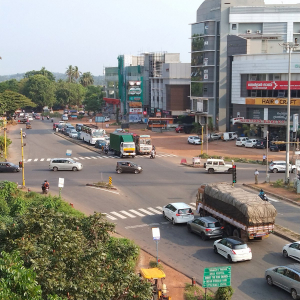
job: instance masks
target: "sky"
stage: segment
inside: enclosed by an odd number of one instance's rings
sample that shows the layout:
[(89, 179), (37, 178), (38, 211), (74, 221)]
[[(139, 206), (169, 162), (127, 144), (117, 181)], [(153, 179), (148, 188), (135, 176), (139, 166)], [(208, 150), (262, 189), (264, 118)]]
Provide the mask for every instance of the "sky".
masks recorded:
[[(68, 0), (0, 0), (0, 58), (0, 75), (8, 75), (35, 70), (39, 70), (43, 67), (52, 72), (64, 73), (69, 65), (77, 66), (81, 72), (90, 72), (94, 75), (103, 75), (103, 68), (117, 66), (117, 56), (123, 54), (139, 55), (144, 52), (157, 52), (180, 53), (181, 62), (190, 62), (190, 41), (191, 29), (189, 24), (196, 22), (196, 13), (203, 0)], [(300, 0), (266, 0), (265, 3), (298, 3)]]

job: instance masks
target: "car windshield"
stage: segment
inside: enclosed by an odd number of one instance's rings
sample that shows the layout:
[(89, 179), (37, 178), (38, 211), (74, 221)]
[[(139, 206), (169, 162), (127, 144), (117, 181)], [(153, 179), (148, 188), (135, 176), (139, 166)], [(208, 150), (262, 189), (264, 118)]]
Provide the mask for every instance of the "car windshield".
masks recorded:
[(200, 140), (200, 138), (198, 137), (194, 137), (195, 140)]
[(208, 228), (212, 228), (221, 227), (220, 223), (219, 222), (215, 222), (213, 223), (208, 223)]
[(77, 133), (77, 132), (74, 128), (73, 130), (72, 128), (71, 133)]
[(247, 249), (248, 248), (247, 244), (235, 244), (237, 245), (233, 245), (233, 249), (237, 250), (242, 249)]
[(185, 208), (183, 209), (179, 209), (178, 212), (180, 214), (185, 214), (192, 213), (192, 210), (189, 208)]
[(71, 159), (69, 160), (71, 163), (75, 163), (77, 162)]

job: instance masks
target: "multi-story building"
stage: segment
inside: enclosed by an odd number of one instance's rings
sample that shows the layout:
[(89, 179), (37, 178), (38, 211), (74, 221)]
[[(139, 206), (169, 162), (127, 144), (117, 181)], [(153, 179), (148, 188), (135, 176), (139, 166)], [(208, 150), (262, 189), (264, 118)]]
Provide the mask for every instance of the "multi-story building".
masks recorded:
[[(222, 131), (230, 130), (231, 120), (238, 112), (241, 114), (246, 111), (241, 106), (235, 109), (235, 104), (242, 105), (242, 93), (238, 101), (236, 94), (241, 92), (241, 88), (233, 84), (230, 76), (235, 76), (235, 80), (246, 84), (244, 73), (249, 79), (253, 73), (258, 79), (260, 75), (267, 74), (266, 69), (269, 65), (267, 61), (272, 58), (272, 53), (284, 56), (285, 49), (278, 44), (285, 42), (297, 42), (299, 34), (300, 5), (266, 5), (263, 0), (233, 0), (226, 2), (219, 0), (205, 0), (200, 6), (197, 12), (197, 22), (192, 24), (192, 30), (191, 87), (191, 110), (195, 111), (197, 120), (202, 123), (206, 116), (213, 117), (215, 127)], [(288, 70), (287, 65), (285, 71), (283, 67), (280, 71), (270, 70), (274, 76), (281, 72), (286, 75)], [(252, 61), (252, 68), (248, 70), (247, 58)], [(237, 74), (231, 69), (239, 63)], [(237, 58), (238, 54), (244, 54), (243, 58)], [(260, 58), (257, 54), (263, 54)], [(243, 104), (247, 105), (245, 99)], [(240, 81), (236, 78), (240, 76)]]

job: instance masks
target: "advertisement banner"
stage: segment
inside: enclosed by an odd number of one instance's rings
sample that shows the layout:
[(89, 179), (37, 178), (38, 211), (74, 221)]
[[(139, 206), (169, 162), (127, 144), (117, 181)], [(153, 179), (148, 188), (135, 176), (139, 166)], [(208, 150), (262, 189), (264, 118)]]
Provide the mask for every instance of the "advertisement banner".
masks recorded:
[[(247, 81), (247, 90), (287, 90), (288, 88), (288, 81)], [(290, 89), (293, 90), (299, 90), (300, 88), (300, 81), (291, 81)]]
[(161, 117), (161, 112), (156, 112), (156, 117)]
[(129, 101), (141, 101), (141, 97), (129, 96)]
[(269, 120), (253, 119), (241, 119), (237, 121), (236, 122), (236, 123), (240, 123), (255, 124), (271, 124), (282, 125), (286, 125), (286, 122), (282, 120)]
[(130, 108), (129, 111), (130, 114), (142, 114), (142, 108)]
[[(286, 121), (287, 119), (287, 111), (288, 110), (284, 109), (269, 108), (268, 111), (268, 119), (271, 120), (282, 120)], [(292, 121), (293, 114), (295, 114), (299, 111), (295, 109), (291, 109), (290, 112), (290, 121)]]
[(247, 111), (247, 117), (250, 119), (264, 119), (264, 108), (248, 108)]
[(129, 117), (129, 122), (131, 123), (140, 122), (141, 120), (141, 116), (143, 115), (134, 114), (130, 114)]
[(129, 107), (134, 108), (132, 107), (141, 108), (142, 107), (142, 103), (140, 102), (129, 102), (128, 105), (129, 103)]
[[(287, 105), (287, 98), (246, 98), (246, 104), (249, 105)], [(290, 104), (292, 106), (300, 106), (300, 99), (296, 98), (292, 98), (294, 99), (291, 99)]]

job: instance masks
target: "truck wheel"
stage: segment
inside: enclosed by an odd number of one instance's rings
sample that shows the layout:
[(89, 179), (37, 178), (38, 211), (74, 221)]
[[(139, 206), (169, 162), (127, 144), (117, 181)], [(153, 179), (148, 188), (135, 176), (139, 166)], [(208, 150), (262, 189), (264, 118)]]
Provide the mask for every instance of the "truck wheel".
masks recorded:
[(215, 173), (214, 172), (214, 169), (210, 168), (209, 170), (208, 168), (208, 173), (211, 174)]
[(120, 158), (123, 158), (123, 156), (124, 155), (120, 154)]
[(235, 238), (236, 237), (240, 238), (240, 233), (238, 229), (234, 229), (232, 234)]
[(226, 225), (224, 231), (227, 236), (232, 236), (232, 229), (230, 225)]

